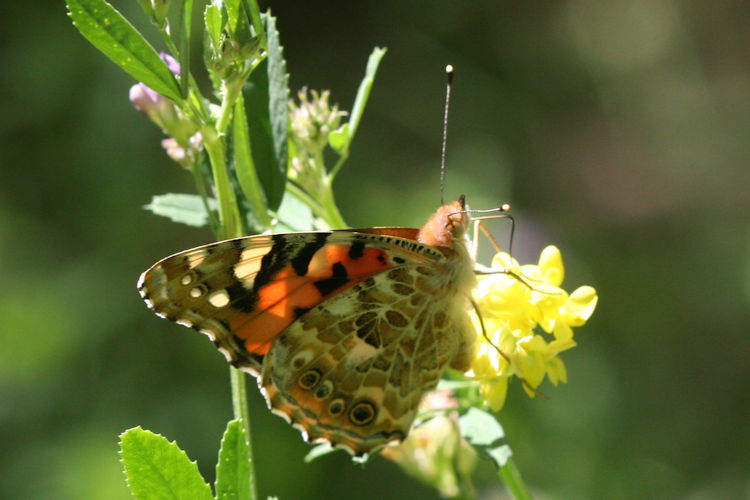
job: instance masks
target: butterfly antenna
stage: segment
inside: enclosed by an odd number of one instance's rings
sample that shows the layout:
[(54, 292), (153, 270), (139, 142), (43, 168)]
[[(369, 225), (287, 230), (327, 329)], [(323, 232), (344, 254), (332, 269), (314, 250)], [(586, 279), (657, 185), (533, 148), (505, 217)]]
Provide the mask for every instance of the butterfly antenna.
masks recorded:
[(440, 184), (441, 206), (444, 204), (444, 187), (445, 181), (446, 159), (447, 132), (450, 98), (454, 69), (452, 65), (447, 65), (445, 69), (447, 78), (446, 85), (446, 93), (443, 123), (442, 146), (441, 155)]

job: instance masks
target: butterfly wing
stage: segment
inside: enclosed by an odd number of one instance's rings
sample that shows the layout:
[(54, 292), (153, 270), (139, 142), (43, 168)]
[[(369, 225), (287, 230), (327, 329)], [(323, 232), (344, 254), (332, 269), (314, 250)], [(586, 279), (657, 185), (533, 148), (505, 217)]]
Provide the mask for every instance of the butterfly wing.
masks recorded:
[(314, 232), (255, 236), (224, 241), (181, 252), (158, 262), (140, 277), (138, 288), (148, 306), (160, 316), (200, 331), (209, 336), (232, 364), (252, 372), (259, 370), (262, 357), (269, 349), (276, 335), (312, 307), (369, 275), (394, 265), (383, 250), (368, 246), (370, 239), (346, 232)]
[(326, 439), (359, 455), (407, 435), (422, 394), (434, 387), (448, 363), (466, 369), (459, 353), (467, 353), (470, 336), (465, 309), (466, 288), (455, 275), (459, 270), (471, 272), (471, 262), (455, 254), (413, 241), (416, 230), (399, 228), (377, 228), (359, 232), (343, 231), (265, 235), (224, 241), (182, 252), (160, 261), (142, 275), (138, 285), (145, 302), (159, 315), (207, 334), (232, 364), (253, 374), (263, 373), (258, 381), (272, 409), (302, 427), (309, 440)]
[(423, 395), (436, 386), (445, 368), (471, 349), (472, 330), (463, 306), (464, 297), (447, 294), (442, 296), (421, 282), (439, 283), (439, 267), (418, 265), (409, 263), (375, 275), (324, 302), (300, 318), (280, 334), (267, 356), (259, 383), (272, 409), (300, 427), (309, 441), (327, 441), (356, 455), (362, 455), (392, 442), (404, 439), (408, 433)]

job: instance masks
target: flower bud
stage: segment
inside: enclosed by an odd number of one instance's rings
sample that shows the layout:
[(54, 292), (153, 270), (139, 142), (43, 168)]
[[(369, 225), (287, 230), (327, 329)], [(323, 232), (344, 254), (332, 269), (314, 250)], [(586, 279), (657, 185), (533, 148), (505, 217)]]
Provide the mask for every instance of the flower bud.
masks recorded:
[(308, 99), (308, 90), (304, 88), (298, 92), (299, 105), (291, 100), (289, 104), (292, 136), (299, 148), (312, 156), (319, 154), (327, 144), (329, 134), (338, 128), (342, 117), (346, 115), (346, 112), (339, 111), (337, 106), (330, 107), (328, 101), (330, 92), (326, 90), (319, 94), (315, 89), (310, 92), (312, 99)]
[[(129, 94), (129, 98), (134, 107), (144, 114), (168, 135), (176, 139), (180, 145), (187, 146), (191, 136), (197, 132), (198, 126), (191, 120), (184, 116), (174, 101), (158, 93), (141, 82), (131, 87)], [(160, 56), (173, 74), (179, 76), (181, 69), (178, 61), (168, 54), (162, 52)]]

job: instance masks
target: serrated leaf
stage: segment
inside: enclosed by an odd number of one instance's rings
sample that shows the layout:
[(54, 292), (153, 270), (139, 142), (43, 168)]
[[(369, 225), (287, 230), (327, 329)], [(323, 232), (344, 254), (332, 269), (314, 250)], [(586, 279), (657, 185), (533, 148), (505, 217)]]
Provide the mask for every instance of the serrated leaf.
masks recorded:
[(273, 211), (279, 208), (286, 186), (286, 173), (288, 157), (288, 140), (287, 136), (288, 118), (288, 77), (278, 34), (273, 16), (263, 14), (268, 38), (268, 56), (252, 73), (243, 89), (243, 93), (253, 158), (257, 174), (264, 191), (268, 208)]
[(280, 193), (278, 203), (272, 204), (272, 208), (277, 208), (281, 203), (281, 197), (284, 193), (284, 186), (286, 182), (286, 175), (287, 161), (289, 157), (289, 144), (287, 136), (289, 125), (289, 75), (286, 71), (286, 62), (284, 58), (284, 52), (276, 25), (276, 18), (270, 15), (265, 15), (266, 27), (265, 25), (268, 47), (268, 107), (271, 120), (271, 135), (273, 139), (273, 147), (277, 166), (279, 170), (279, 178), (283, 179), (278, 189)]
[[(209, 216), (205, 208), (203, 201), (200, 196), (192, 194), (170, 193), (154, 196), (149, 204), (143, 207), (155, 214), (168, 218), (175, 222), (197, 227), (207, 226), (209, 223)], [(218, 205), (215, 199), (208, 199), (209, 208), (214, 211), (217, 209)]]
[(243, 194), (250, 206), (254, 216), (265, 228), (271, 224), (268, 216), (263, 193), (253, 159), (243, 97), (241, 93), (235, 104), (232, 126), (232, 150), (234, 171)]
[(251, 471), (249, 447), (246, 441), (242, 420), (234, 420), (229, 422), (222, 438), (219, 459), (216, 468), (216, 490), (217, 500), (251, 500), (253, 496), (253, 486), (251, 482)]
[(211, 40), (212, 45), (217, 50), (221, 43), (222, 23), (222, 16), (221, 9), (216, 4), (208, 4), (204, 11), (204, 22), (206, 30)]
[(154, 49), (145, 39), (120, 13), (104, 0), (66, 0), (70, 16), (79, 32), (111, 60), (129, 74), (155, 91), (175, 101), (181, 101), (180, 90), (173, 75)]
[(475, 449), (480, 455), (490, 459), (495, 463), (497, 468), (503, 467), (512, 455), (511, 449), (505, 442), (505, 437), (503, 428), (491, 414), (477, 408), (472, 407), (464, 414), (459, 417), (459, 425), (462, 435)]
[(120, 435), (120, 454), (131, 493), (136, 500), (213, 500), (211, 489), (200, 474), (196, 462), (190, 460), (184, 451), (179, 448), (175, 442), (170, 442), (164, 437), (138, 427), (126, 431)]
[(278, 209), (286, 187), (286, 172), (289, 155), (289, 144), (287, 136), (289, 117), (288, 109), (289, 97), (289, 75), (286, 71), (286, 62), (284, 58), (284, 52), (276, 25), (276, 18), (269, 14), (262, 15), (265, 26), (268, 54), (267, 62), (268, 102), (268, 113), (271, 136), (271, 142), (273, 146), (273, 163), (267, 171), (268, 175), (263, 184), (265, 190), (268, 207), (272, 210)]

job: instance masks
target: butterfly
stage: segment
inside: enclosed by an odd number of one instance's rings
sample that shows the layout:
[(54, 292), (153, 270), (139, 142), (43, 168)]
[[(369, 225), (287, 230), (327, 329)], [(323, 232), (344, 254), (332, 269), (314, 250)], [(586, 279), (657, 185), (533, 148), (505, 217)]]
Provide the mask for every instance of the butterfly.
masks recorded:
[(327, 442), (360, 457), (407, 437), (424, 394), (434, 389), (447, 367), (466, 372), (474, 356), (476, 334), (467, 313), (476, 279), (466, 236), (469, 220), (464, 196), (439, 208), (422, 228), (383, 227), (317, 232), (303, 232), (250, 236), (213, 243), (168, 256), (143, 273), (138, 284), (141, 297), (157, 315), (206, 334), (232, 365), (257, 377), (258, 385), (270, 409), (301, 430), (307, 442)]

